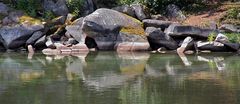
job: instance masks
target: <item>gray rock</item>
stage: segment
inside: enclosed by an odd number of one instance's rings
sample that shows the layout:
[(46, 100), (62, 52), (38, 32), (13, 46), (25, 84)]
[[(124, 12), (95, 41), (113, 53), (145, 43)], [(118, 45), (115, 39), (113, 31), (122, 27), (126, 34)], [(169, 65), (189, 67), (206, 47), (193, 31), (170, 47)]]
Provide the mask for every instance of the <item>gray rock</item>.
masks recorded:
[[(125, 15), (119, 12), (114, 10), (106, 9), (102, 8), (97, 10), (93, 13), (85, 17), (82, 29), (84, 33), (85, 34), (89, 37), (93, 38), (96, 42), (99, 49), (102, 50), (119, 50), (124, 49), (129, 50), (133, 50), (136, 48), (142, 48), (139, 50), (145, 50), (149, 47), (146, 37), (144, 33), (144, 30), (141, 25), (141, 22), (131, 17)], [(122, 44), (122, 43), (126, 43), (127, 44)], [(148, 47), (146, 47), (147, 45), (148, 44)], [(127, 48), (122, 48), (125, 47)]]
[(167, 21), (168, 19), (166, 17), (159, 14), (155, 15), (151, 15), (151, 19), (158, 20)]
[(83, 11), (83, 15), (85, 16), (89, 14), (90, 14), (95, 11), (97, 7), (96, 6), (94, 2), (95, 1), (97, 0), (84, 0)]
[(45, 44), (47, 40), (45, 35), (43, 36), (35, 42), (34, 47), (38, 49), (43, 49), (47, 47)]
[(161, 31), (162, 30), (154, 27), (147, 27), (145, 31), (147, 35), (148, 39), (149, 42), (152, 49), (155, 50), (161, 48), (159, 47), (164, 47), (169, 50), (174, 50), (178, 48), (178, 44), (168, 35)]
[(169, 21), (156, 20), (150, 19), (146, 19), (142, 21), (144, 25), (144, 27), (151, 27), (162, 28), (160, 29), (164, 30), (170, 26), (173, 22)]
[(26, 41), (26, 47), (28, 45), (32, 45), (40, 38), (44, 35), (43, 32), (39, 31), (35, 32), (34, 32), (32, 36)]
[(20, 16), (21, 18), (24, 14), (24, 12), (20, 11), (13, 11), (11, 12), (10, 12), (8, 16), (3, 19), (2, 24), (4, 25), (17, 24), (19, 23)]
[(167, 15), (171, 20), (175, 20), (182, 21), (186, 19), (186, 17), (182, 12), (179, 7), (173, 4), (169, 4), (171, 5), (168, 5), (166, 11), (167, 9)]
[(74, 45), (78, 43), (78, 41), (77, 41), (73, 38), (69, 38), (67, 42), (64, 44), (69, 45)]
[(66, 4), (66, 0), (57, 0), (56, 4), (54, 1), (55, 0), (44, 0), (43, 5), (45, 10), (50, 11), (52, 11), (55, 15), (60, 16), (66, 16), (69, 12), (68, 8)]
[(203, 29), (198, 27), (190, 26), (184, 26), (173, 24), (169, 26), (165, 31), (165, 33), (173, 37), (174, 38), (175, 36), (175, 38), (179, 37), (184, 38), (190, 36), (194, 38), (201, 39), (207, 39), (209, 35), (209, 34), (214, 33), (219, 33), (215, 30), (209, 29)]
[(226, 32), (236, 32), (234, 33), (238, 32), (238, 30), (237, 26), (235, 26), (231, 24), (224, 24), (222, 25), (221, 25), (219, 29), (221, 30), (219, 31)]
[(7, 15), (9, 10), (9, 7), (6, 5), (0, 2), (0, 15)]
[(223, 34), (219, 33), (216, 38), (215, 41), (218, 42), (228, 42), (229, 41), (227, 36)]
[(66, 26), (66, 28), (64, 28), (68, 31), (64, 34), (67, 36), (69, 36), (69, 35), (75, 39), (76, 41), (80, 42), (84, 42), (85, 40), (85, 36), (82, 31), (81, 29), (82, 27), (83, 19), (85, 18), (80, 18), (76, 20), (70, 25)]
[(24, 45), (25, 45), (26, 41), (31, 37), (34, 32), (40, 30), (44, 28), (44, 26), (42, 24), (34, 25), (18, 24), (20, 25), (8, 26), (4, 26), (0, 29), (1, 41), (4, 45), (6, 49), (16, 49)]
[(118, 11), (122, 13), (124, 13), (130, 16), (135, 17), (136, 17), (134, 9), (132, 7), (127, 5), (122, 5), (124, 6), (120, 6), (112, 8), (114, 10)]
[(150, 14), (148, 13), (151, 13), (147, 11), (146, 7), (142, 6), (144, 5), (136, 4), (134, 4), (130, 6), (134, 9), (136, 17), (140, 20), (148, 19), (151, 18)]
[(52, 38), (51, 37), (47, 37), (46, 40), (47, 40), (45, 44), (48, 48), (55, 49), (56, 47)]
[(237, 43), (227, 43), (213, 42), (203, 42), (199, 41), (198, 43), (197, 41), (197, 48), (200, 50), (208, 50), (214, 52), (234, 52), (238, 50), (239, 48), (239, 44)]
[(191, 43), (193, 42), (193, 38), (191, 37), (186, 37), (179, 48), (177, 50), (178, 53), (182, 53), (186, 51), (193, 46), (192, 45)]

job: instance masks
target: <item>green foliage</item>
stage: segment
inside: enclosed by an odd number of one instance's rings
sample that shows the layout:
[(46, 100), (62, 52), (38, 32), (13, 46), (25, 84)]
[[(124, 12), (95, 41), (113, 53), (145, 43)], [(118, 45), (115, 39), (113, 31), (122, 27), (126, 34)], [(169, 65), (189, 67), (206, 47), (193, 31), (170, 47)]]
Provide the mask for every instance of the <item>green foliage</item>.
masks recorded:
[(208, 41), (210, 42), (213, 42), (214, 41), (216, 37), (216, 33), (212, 32), (214, 33), (210, 33), (208, 37)]
[(140, 3), (138, 4), (146, 4), (147, 2), (147, 0), (119, 0), (119, 3), (125, 5), (136, 4)]
[(231, 43), (240, 43), (240, 33), (225, 33), (225, 34), (228, 38)]
[(240, 12), (240, 8), (236, 7), (234, 8), (232, 8), (227, 11), (227, 18), (230, 19), (240, 19), (240, 17), (238, 17), (238, 15)]
[(69, 11), (73, 14), (77, 16), (79, 16), (84, 2), (84, 0), (67, 0), (67, 5), (69, 9)]
[(44, 11), (43, 18), (46, 20), (50, 20), (56, 17), (55, 16), (53, 13), (54, 12), (48, 11)]
[(22, 10), (28, 14), (29, 16), (36, 17), (37, 13), (37, 11), (40, 5), (38, 5), (42, 3), (41, 2), (40, 0), (17, 0), (15, 7), (16, 9), (21, 10)]

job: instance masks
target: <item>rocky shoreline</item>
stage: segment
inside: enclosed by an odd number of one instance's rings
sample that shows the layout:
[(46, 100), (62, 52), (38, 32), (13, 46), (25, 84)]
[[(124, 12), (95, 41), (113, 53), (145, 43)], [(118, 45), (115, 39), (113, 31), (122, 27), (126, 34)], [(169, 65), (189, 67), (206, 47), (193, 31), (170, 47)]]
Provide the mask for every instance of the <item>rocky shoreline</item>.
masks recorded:
[(235, 26), (231, 24), (223, 24), (219, 27), (215, 24), (208, 28), (203, 28), (184, 25), (177, 21), (183, 20), (186, 18), (181, 11), (176, 5), (169, 5), (167, 9), (168, 13), (167, 18), (159, 15), (151, 15), (143, 5), (137, 4), (129, 6), (121, 6), (110, 9), (104, 8), (100, 8), (82, 18), (75, 19), (73, 15), (68, 13), (67, 9), (64, 5), (64, 3), (54, 11), (60, 16), (50, 21), (44, 22), (35, 18), (28, 16), (23, 12), (18, 10), (15, 10), (0, 2), (0, 47), (3, 52), (8, 51), (28, 50), (31, 54), (35, 51), (41, 51), (45, 54), (72, 54), (90, 51), (104, 51), (109, 50), (121, 52), (128, 51), (153, 51), (155, 50), (161, 53), (168, 51), (176, 51), (180, 54), (184, 53), (205, 52), (239, 52), (240, 44), (230, 42), (228, 38), (224, 33), (233, 33), (240, 34), (240, 26)]

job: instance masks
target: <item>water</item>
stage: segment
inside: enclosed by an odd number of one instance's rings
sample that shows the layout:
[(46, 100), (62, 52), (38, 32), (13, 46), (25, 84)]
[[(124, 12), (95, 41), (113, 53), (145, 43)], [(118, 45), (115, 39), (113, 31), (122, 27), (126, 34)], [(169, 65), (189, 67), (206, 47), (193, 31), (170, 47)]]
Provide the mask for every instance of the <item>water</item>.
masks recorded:
[(240, 56), (231, 53), (223, 54), (209, 54), (189, 55), (181, 58), (175, 54), (161, 54), (139, 53), (119, 53), (119, 54), (112, 52), (93, 52), (93, 53), (69, 56), (47, 56), (40, 54), (34, 54), (33, 56), (25, 54), (0, 54), (0, 104), (240, 104)]

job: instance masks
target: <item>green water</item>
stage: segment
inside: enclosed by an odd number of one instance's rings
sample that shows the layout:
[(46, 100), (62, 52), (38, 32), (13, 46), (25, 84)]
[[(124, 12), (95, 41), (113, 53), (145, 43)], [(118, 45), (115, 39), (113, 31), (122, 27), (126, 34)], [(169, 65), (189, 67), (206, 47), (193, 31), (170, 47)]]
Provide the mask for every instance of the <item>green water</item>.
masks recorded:
[(182, 60), (187, 60), (184, 63), (179, 56), (175, 54), (161, 54), (139, 53), (119, 53), (119, 54), (112, 52), (95, 52), (91, 53), (71, 56), (47, 56), (40, 54), (34, 54), (33, 56), (25, 54), (15, 54), (11, 53), (5, 54), (0, 54), (0, 104), (240, 104), (240, 56), (233, 54), (210, 54), (188, 55)]

